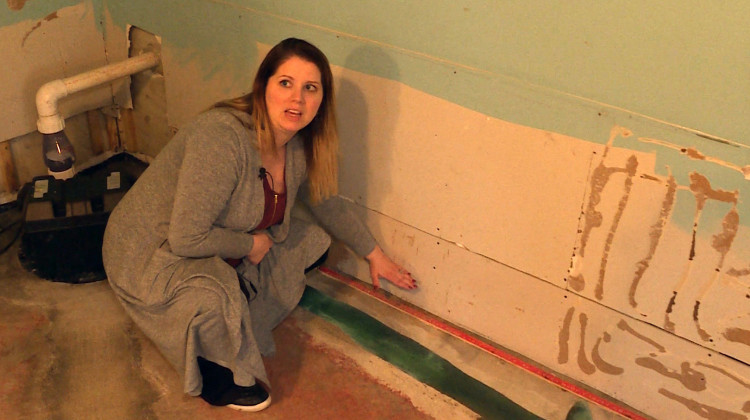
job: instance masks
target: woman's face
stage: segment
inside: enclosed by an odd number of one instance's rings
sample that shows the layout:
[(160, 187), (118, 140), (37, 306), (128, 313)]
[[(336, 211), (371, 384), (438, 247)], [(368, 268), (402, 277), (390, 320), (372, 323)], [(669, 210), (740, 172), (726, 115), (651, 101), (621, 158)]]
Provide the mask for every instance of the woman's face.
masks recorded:
[(282, 63), (268, 81), (265, 94), (266, 106), (271, 123), (277, 147), (285, 145), (293, 135), (310, 123), (316, 115), (323, 99), (323, 89), (320, 71), (314, 63), (302, 59), (296, 56), (292, 56)]

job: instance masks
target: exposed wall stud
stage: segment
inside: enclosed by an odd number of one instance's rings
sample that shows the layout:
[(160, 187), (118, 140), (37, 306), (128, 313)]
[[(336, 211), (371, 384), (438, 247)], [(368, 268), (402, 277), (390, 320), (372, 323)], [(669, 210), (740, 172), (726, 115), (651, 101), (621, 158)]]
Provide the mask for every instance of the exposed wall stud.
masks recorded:
[(2, 187), (4, 192), (16, 192), (19, 188), (19, 183), (12, 157), (10, 146), (10, 142), (5, 142), (0, 143), (0, 170), (2, 171), (3, 179), (3, 183)]
[(107, 145), (105, 141), (105, 130), (102, 121), (101, 113), (97, 110), (87, 111), (87, 117), (93, 155), (96, 156), (104, 152), (105, 148)]
[(119, 130), (122, 148), (125, 150), (133, 152), (139, 152), (137, 140), (133, 109), (123, 108), (120, 113)]
[(120, 151), (120, 141), (117, 124), (117, 118), (112, 116), (106, 115), (106, 124), (107, 136), (109, 143), (109, 150), (117, 152)]

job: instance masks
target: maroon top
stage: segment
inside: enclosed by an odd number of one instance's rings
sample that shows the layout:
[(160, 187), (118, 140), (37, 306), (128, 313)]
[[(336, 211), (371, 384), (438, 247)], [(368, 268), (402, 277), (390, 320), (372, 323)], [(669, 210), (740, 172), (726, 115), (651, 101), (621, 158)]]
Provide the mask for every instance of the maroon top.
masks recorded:
[[(263, 184), (265, 204), (263, 217), (261, 221), (254, 230), (263, 230), (275, 224), (279, 224), (283, 222), (287, 198), (286, 192), (284, 193), (276, 193), (269, 184), (268, 176), (263, 176)], [(241, 259), (228, 258), (224, 260), (233, 267), (237, 267), (240, 263)]]
[(265, 201), (265, 206), (263, 218), (259, 224), (254, 230), (261, 230), (266, 229), (272, 225), (279, 224), (283, 221), (286, 204), (286, 193), (276, 193), (269, 184), (267, 176), (263, 178), (263, 185)]

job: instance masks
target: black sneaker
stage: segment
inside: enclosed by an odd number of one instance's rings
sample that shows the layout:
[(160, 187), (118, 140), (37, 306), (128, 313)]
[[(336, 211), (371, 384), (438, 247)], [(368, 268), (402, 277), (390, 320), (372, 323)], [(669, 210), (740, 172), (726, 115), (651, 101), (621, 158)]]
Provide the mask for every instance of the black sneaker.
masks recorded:
[(253, 412), (262, 410), (266, 408), (271, 404), (271, 400), (270, 396), (263, 386), (258, 383), (249, 387), (240, 386), (235, 384), (231, 370), (198, 356), (197, 360), (203, 379), (203, 389), (200, 397), (210, 404), (216, 406), (227, 406), (231, 408), (243, 411)]
[(260, 411), (268, 407), (271, 403), (271, 398), (267, 391), (260, 384), (256, 383), (255, 385), (248, 387), (234, 385), (225, 391), (222, 396), (214, 401), (208, 401), (214, 405), (224, 406), (241, 411), (254, 412)]

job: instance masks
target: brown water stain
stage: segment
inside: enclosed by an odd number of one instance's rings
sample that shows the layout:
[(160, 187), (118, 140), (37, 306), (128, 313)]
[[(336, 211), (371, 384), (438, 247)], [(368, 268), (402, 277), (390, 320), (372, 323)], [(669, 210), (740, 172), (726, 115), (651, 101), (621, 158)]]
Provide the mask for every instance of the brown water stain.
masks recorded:
[(706, 203), (708, 199), (729, 203), (736, 205), (738, 198), (738, 191), (731, 192), (723, 190), (714, 190), (711, 186), (709, 180), (704, 176), (694, 171), (690, 175), (690, 189), (694, 194), (696, 201), (696, 209), (693, 226), (691, 248), (689, 258), (690, 261), (694, 260), (695, 255), (696, 239), (699, 220)]
[(617, 327), (622, 330), (629, 333), (635, 337), (653, 346), (662, 353), (666, 352), (665, 347), (657, 342), (639, 333), (629, 326), (625, 320), (622, 319), (618, 322)]
[(611, 340), (611, 336), (608, 332), (604, 332), (602, 337), (598, 339), (593, 349), (592, 354), (592, 359), (594, 364), (598, 369), (604, 373), (612, 375), (620, 375), (624, 372), (623, 368), (613, 365), (604, 360), (601, 356), (599, 350), (600, 345), (602, 341), (608, 344)]
[(713, 236), (712, 246), (721, 256), (717, 265), (713, 276), (701, 289), (698, 295), (694, 306), (693, 315), (693, 319), (699, 336), (705, 341), (711, 341), (711, 335), (701, 326), (699, 313), (701, 302), (708, 292), (716, 282), (723, 267), (726, 257), (737, 234), (739, 227), (739, 216), (735, 204), (732, 209), (726, 214), (722, 222), (722, 232)]
[(682, 149), (681, 151), (689, 157), (689, 158), (699, 160), (706, 160), (706, 156), (696, 149), (691, 147), (691, 148)]
[(640, 357), (635, 360), (638, 365), (652, 370), (668, 378), (674, 379), (678, 381), (687, 389), (693, 391), (704, 391), (706, 387), (705, 375), (702, 373), (691, 368), (689, 362), (682, 362), (680, 372), (670, 369), (654, 358), (646, 357)]
[(713, 236), (712, 247), (722, 255), (719, 265), (720, 269), (723, 265), (724, 259), (729, 251), (736, 236), (739, 228), (739, 215), (735, 205), (725, 216), (722, 222), (722, 232)]
[(732, 342), (738, 343), (750, 346), (750, 330), (743, 329), (735, 327), (733, 328), (729, 328), (724, 331), (723, 336), (728, 340)]
[(737, 382), (746, 388), (750, 389), (750, 383), (746, 382), (740, 378), (728, 372), (724, 369), (713, 365), (710, 365), (700, 361), (697, 361), (696, 365), (708, 368), (716, 371), (720, 373)]
[[(602, 214), (596, 210), (596, 206), (598, 205), (601, 199), (601, 193), (613, 172), (623, 171), (617, 168), (608, 168), (604, 165), (604, 161), (617, 136), (628, 137), (632, 135), (631, 131), (623, 127), (615, 125), (611, 129), (609, 138), (603, 152), (602, 158), (597, 167), (593, 170), (590, 183), (590, 191), (589, 198), (585, 211), (582, 211), (581, 216), (584, 221), (584, 225), (580, 232), (580, 245), (576, 250), (581, 258), (585, 256), (586, 247), (591, 231), (595, 228), (601, 226), (603, 218)], [(581, 273), (569, 275), (568, 283), (574, 290), (581, 291), (585, 286), (585, 281)]]
[(633, 181), (638, 165), (637, 157), (633, 154), (628, 160), (625, 170), (628, 175), (624, 183), (624, 190), (621, 198), (619, 202), (617, 211), (615, 215), (606, 240), (600, 265), (599, 276), (595, 291), (596, 298), (600, 300), (603, 299), (604, 287), (604, 281), (609, 254), (611, 250), (612, 244), (621, 219), (627, 205), (632, 189)]
[(572, 289), (579, 292), (583, 290), (585, 286), (585, 282), (582, 274), (577, 274), (579, 275), (573, 275), (569, 276), (568, 280), (568, 284), (570, 285)]
[(699, 203), (699, 208), (702, 209), (707, 199), (734, 204), (737, 204), (738, 198), (738, 191), (728, 191), (720, 189), (712, 189), (709, 180), (703, 175), (693, 171), (690, 175), (690, 189), (694, 192)]
[(608, 168), (601, 161), (593, 172), (590, 185), (590, 195), (586, 210), (584, 213), (584, 225), (581, 236), (581, 245), (579, 249), (579, 253), (581, 257), (585, 256), (585, 253), (589, 237), (593, 229), (601, 226), (603, 221), (603, 214), (596, 209), (601, 200), (601, 194), (609, 179), (612, 174), (622, 170), (618, 168)]
[(674, 332), (675, 330), (675, 324), (670, 320), (670, 315), (673, 311), (674, 306), (676, 302), (676, 300), (678, 293), (677, 291), (673, 291), (673, 293), (670, 299), (665, 312), (665, 316), (664, 327), (667, 331)]
[[(674, 332), (675, 325), (670, 319), (670, 315), (677, 296), (688, 279), (696, 253), (697, 234), (701, 215), (708, 199), (732, 204), (736, 207), (738, 200), (738, 191), (728, 191), (720, 189), (713, 189), (708, 179), (700, 173), (692, 172), (690, 176), (690, 189), (696, 198), (696, 207), (693, 224), (691, 244), (687, 267), (674, 291), (665, 314), (664, 328), (669, 331)], [(724, 230), (722, 234), (714, 236), (714, 246), (728, 251), (736, 232), (731, 232), (737, 229), (739, 224), (739, 218), (734, 216), (731, 210), (724, 220)], [(693, 318), (699, 335), (705, 341), (710, 341), (711, 337), (699, 324), (699, 314), (700, 300), (696, 300), (693, 310)], [(709, 290), (715, 279), (704, 287), (698, 298), (699, 299)], [(722, 256), (722, 264), (725, 256)]]
[(706, 330), (701, 327), (699, 317), (699, 313), (701, 302), (698, 300), (696, 300), (694, 305), (693, 312), (693, 320), (695, 324), (697, 332), (703, 341), (712, 341), (711, 336)]
[(48, 22), (54, 19), (58, 18), (57, 10), (36, 23), (24, 36), (22, 40), (21, 46), (23, 47), (29, 36), (43, 24), (44, 22)]
[(731, 276), (738, 277), (750, 275), (750, 268), (740, 269), (732, 268), (727, 271), (727, 274)]
[(578, 315), (581, 329), (580, 338), (580, 344), (578, 352), (578, 364), (581, 370), (585, 373), (589, 375), (593, 374), (596, 370), (596, 368), (587, 358), (585, 352), (585, 338), (587, 323), (588, 319), (586, 314), (582, 313)]
[(651, 181), (656, 181), (660, 182), (661, 180), (660, 178), (647, 174), (642, 174), (639, 176), (643, 179)]
[(575, 310), (574, 306), (568, 309), (568, 310), (564, 318), (562, 327), (559, 334), (558, 342), (559, 346), (558, 361), (559, 364), (563, 364), (567, 363), (569, 355), (569, 350), (568, 346), (570, 335), (570, 327)]
[(748, 420), (745, 415), (702, 404), (694, 400), (677, 395), (663, 388), (659, 388), (659, 393), (681, 404), (691, 411), (704, 418), (709, 419), (734, 420)]
[(696, 247), (696, 241), (698, 224), (697, 221), (701, 212), (702, 212), (700, 208), (696, 213), (695, 221), (693, 225), (691, 242), (691, 246), (689, 254), (689, 261), (693, 261), (695, 257), (696, 253), (695, 251)]
[(639, 284), (645, 273), (648, 269), (655, 253), (663, 233), (664, 228), (672, 212), (676, 198), (677, 184), (675, 178), (670, 174), (667, 180), (667, 190), (662, 203), (659, 219), (651, 226), (650, 233), (650, 245), (648, 253), (642, 260), (638, 262), (633, 281), (631, 283), (629, 294), (629, 299), (630, 305), (634, 308), (638, 306), (635, 297)]
[[(632, 156), (626, 168), (606, 167), (602, 160), (593, 171), (590, 183), (590, 192), (588, 202), (583, 213), (584, 225), (581, 234), (580, 245), (578, 252), (582, 259), (585, 255), (587, 246), (592, 230), (602, 226), (603, 220), (603, 214), (597, 208), (601, 201), (601, 195), (611, 176), (616, 173), (627, 172), (630, 176), (628, 179), (632, 185), (631, 165), (637, 166), (637, 160)], [(571, 275), (568, 283), (577, 291), (581, 291), (585, 286), (585, 280), (582, 273)]]
[(7, 0), (8, 8), (11, 10), (16, 11), (21, 10), (24, 6), (27, 0)]

